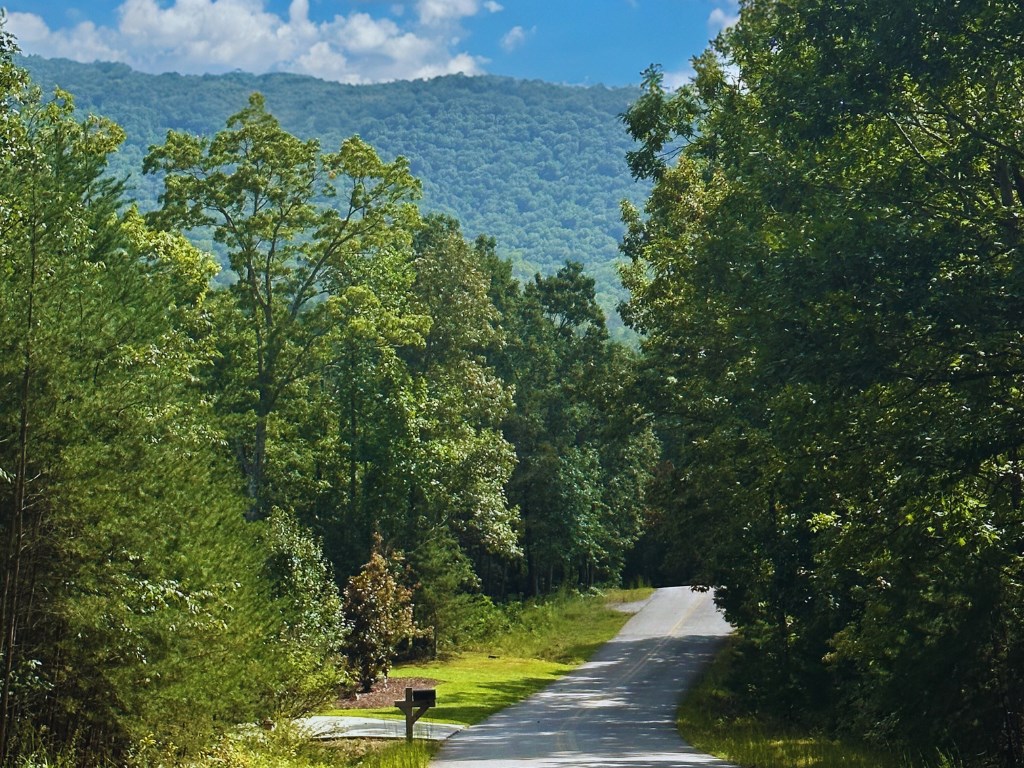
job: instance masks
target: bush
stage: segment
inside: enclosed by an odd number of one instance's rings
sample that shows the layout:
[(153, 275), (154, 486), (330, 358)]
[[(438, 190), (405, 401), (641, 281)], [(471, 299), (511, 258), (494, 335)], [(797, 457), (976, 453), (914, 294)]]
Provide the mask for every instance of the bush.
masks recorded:
[(329, 700), (348, 684), (344, 651), (348, 631), (340, 594), (318, 540), (289, 513), (275, 508), (267, 521), (267, 534), (271, 551), (267, 567), (284, 617), (280, 646), (288, 674), (281, 677), (274, 708), (281, 715), (303, 714)]
[(390, 560), (384, 556), (382, 538), (377, 533), (371, 557), (360, 572), (350, 579), (344, 594), (344, 613), (351, 627), (346, 646), (349, 662), (363, 691), (369, 691), (379, 676), (387, 676), (400, 643), (412, 639), (415, 634), (410, 590), (400, 583), (402, 557), (394, 553)]

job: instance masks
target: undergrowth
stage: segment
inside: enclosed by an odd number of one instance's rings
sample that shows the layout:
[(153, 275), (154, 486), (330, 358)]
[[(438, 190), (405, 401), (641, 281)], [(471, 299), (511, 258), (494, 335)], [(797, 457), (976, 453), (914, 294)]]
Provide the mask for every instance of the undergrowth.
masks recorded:
[(898, 750), (883, 750), (849, 738), (835, 738), (822, 731), (796, 725), (788, 718), (752, 704), (741, 693), (732, 672), (736, 654), (734, 644), (729, 644), (709, 668), (700, 682), (685, 698), (678, 711), (678, 726), (683, 739), (696, 748), (739, 766), (762, 768), (961, 768), (960, 761), (938, 753), (932, 759), (914, 759)]
[[(430, 711), (431, 719), (470, 725), (536, 692), (587, 659), (601, 645), (616, 634), (629, 616), (606, 605), (643, 600), (652, 593), (650, 587), (582, 596), (565, 591), (542, 600), (497, 607), (489, 618), (494, 622), (458, 652), (430, 663), (398, 665), (391, 674), (438, 679), (438, 707)], [(323, 742), (311, 741), (297, 729), (281, 723), (272, 731), (251, 728), (220, 741), (205, 757), (189, 760), (186, 768), (425, 768), (439, 747), (434, 743), (352, 739)], [(116, 768), (168, 768), (184, 765), (172, 757), (141, 744), (130, 765)], [(71, 756), (45, 757), (38, 753), (17, 768), (73, 768), (79, 763)], [(385, 710), (334, 710), (330, 714), (401, 717), (394, 708)]]

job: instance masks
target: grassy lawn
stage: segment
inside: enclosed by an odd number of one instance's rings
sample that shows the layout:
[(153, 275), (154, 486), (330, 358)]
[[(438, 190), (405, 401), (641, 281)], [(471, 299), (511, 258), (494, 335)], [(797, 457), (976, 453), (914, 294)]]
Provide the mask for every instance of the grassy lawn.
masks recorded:
[[(396, 667), (390, 674), (394, 677), (423, 677), (437, 680), (437, 705), (422, 719), (471, 725), (545, 687), (551, 682), (572, 669), (573, 665), (535, 659), (495, 657), (479, 652), (467, 652), (442, 661)], [(393, 707), (377, 709), (343, 709), (329, 710), (323, 714), (361, 716), (366, 717), (403, 718), (402, 712)]]
[[(711, 667), (699, 685), (686, 698), (678, 711), (678, 725), (683, 738), (698, 749), (740, 766), (755, 766), (759, 768), (908, 768), (921, 765), (893, 752), (883, 752), (852, 740), (832, 738), (787, 724), (783, 718), (768, 713), (748, 711), (738, 694), (726, 684), (732, 655), (728, 646)], [(953, 768), (954, 762), (940, 761), (939, 766)]]
[[(616, 590), (608, 596), (586, 598), (559, 596), (540, 604), (528, 606), (513, 618), (511, 629), (472, 648), (439, 661), (398, 665), (391, 671), (391, 677), (423, 677), (437, 680), (437, 705), (422, 719), (471, 725), (545, 687), (583, 662), (605, 642), (615, 635), (630, 616), (607, 607), (611, 604), (642, 599), (650, 594), (648, 590)], [(363, 716), (403, 717), (396, 708), (331, 710), (323, 714)]]

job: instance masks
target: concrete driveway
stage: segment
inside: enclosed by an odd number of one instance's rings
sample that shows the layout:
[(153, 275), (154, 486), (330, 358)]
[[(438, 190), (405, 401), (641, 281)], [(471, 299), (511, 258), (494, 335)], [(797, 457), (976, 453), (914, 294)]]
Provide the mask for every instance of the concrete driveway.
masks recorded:
[(694, 750), (681, 740), (675, 728), (675, 710), (682, 693), (711, 659), (731, 629), (714, 606), (710, 593), (695, 593), (686, 586), (657, 590), (651, 600), (588, 662), (539, 693), (448, 739), (432, 766), (436, 768), (564, 768), (574, 766), (593, 768), (681, 768), (715, 766), (726, 768), (728, 764)]

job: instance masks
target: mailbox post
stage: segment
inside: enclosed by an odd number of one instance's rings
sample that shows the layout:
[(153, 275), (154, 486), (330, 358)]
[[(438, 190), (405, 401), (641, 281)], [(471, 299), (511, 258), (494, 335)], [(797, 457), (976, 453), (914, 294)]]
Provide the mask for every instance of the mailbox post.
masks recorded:
[(405, 713), (406, 725), (406, 741), (412, 741), (414, 724), (430, 707), (436, 706), (436, 689), (414, 689), (410, 687), (405, 687), (405, 699), (396, 701), (394, 705)]

